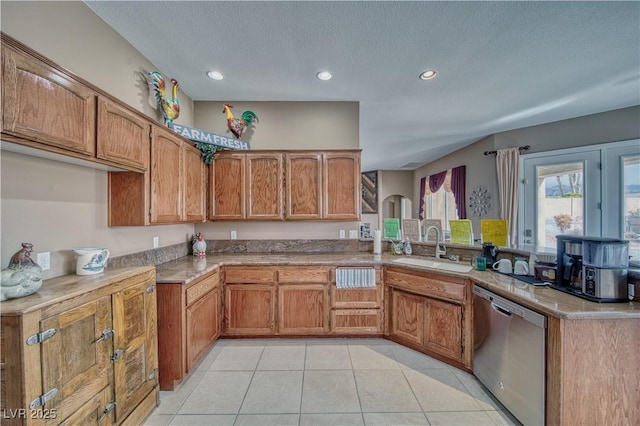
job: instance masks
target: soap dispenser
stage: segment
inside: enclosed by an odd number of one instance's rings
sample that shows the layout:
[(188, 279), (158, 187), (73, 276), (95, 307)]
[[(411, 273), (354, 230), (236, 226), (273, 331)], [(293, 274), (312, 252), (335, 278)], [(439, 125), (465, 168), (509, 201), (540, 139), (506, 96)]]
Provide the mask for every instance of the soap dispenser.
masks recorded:
[(404, 241), (403, 251), (405, 255), (411, 255), (412, 253), (412, 247), (408, 238), (407, 238), (405, 242)]

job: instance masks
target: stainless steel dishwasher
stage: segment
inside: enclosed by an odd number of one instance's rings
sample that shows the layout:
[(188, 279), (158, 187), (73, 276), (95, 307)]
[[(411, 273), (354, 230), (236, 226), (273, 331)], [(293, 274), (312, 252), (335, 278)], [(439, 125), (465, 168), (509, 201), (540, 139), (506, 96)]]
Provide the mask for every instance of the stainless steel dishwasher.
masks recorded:
[(474, 347), (473, 370), (475, 375), (502, 404), (524, 425), (544, 425), (545, 391), (545, 353), (546, 317), (480, 287), (474, 285)]

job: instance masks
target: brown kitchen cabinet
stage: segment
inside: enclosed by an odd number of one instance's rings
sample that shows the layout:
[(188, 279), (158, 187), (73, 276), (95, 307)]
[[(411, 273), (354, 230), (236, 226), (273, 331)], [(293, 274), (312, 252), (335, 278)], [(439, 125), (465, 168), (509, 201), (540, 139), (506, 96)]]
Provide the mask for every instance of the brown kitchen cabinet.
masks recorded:
[(387, 326), (386, 335), (393, 340), (448, 362), (452, 365), (467, 369), (471, 369), (471, 354), (472, 346), (471, 333), (463, 330), (471, 330), (471, 300), (469, 288), (470, 284), (467, 279), (432, 273), (388, 268), (385, 280), (387, 288)]
[(276, 333), (276, 292), (277, 270), (272, 267), (224, 267), (224, 318), (222, 334), (227, 336), (238, 335), (272, 335)]
[(324, 152), (323, 157), (323, 213), (322, 218), (325, 220), (360, 220), (361, 215), (360, 211), (361, 207), (360, 201), (361, 197), (360, 187), (361, 183), (360, 162), (360, 152)]
[(2, 139), (63, 153), (82, 158), (88, 158), (95, 156), (96, 138), (96, 93), (70, 76), (39, 58), (31, 55), (15, 47), (11, 41), (3, 35), (2, 56)]
[(186, 284), (181, 282), (171, 283), (158, 283), (158, 343), (160, 386), (160, 390), (174, 390), (193, 369), (220, 335), (221, 325), (221, 316), (220, 279), (219, 270), (216, 269), (203, 277)]
[(131, 112), (119, 104), (99, 95), (97, 103), (97, 147), (96, 154), (97, 158), (111, 161), (123, 165), (127, 165), (134, 169), (143, 172), (148, 169), (150, 153), (150, 137), (151, 125), (149, 121)]
[(359, 220), (361, 216), (360, 211), (360, 151), (339, 151), (303, 152), (285, 152), (285, 165), (286, 173), (285, 192), (286, 220)]
[(3, 140), (41, 150), (141, 173), (147, 170), (149, 162), (149, 130), (151, 122), (148, 118), (12, 38), (2, 33), (2, 112), (0, 123)]
[(330, 291), (331, 311), (331, 330), (332, 334), (359, 335), (363, 334), (372, 335), (381, 335), (383, 331), (383, 294), (382, 271), (381, 267), (372, 267), (375, 271), (376, 287), (358, 288), (337, 288), (335, 281), (335, 270), (332, 271)]
[(215, 159), (210, 168), (211, 194), (210, 220), (283, 220), (283, 161), (281, 153), (273, 152), (258, 152), (254, 153), (236, 152), (223, 152), (216, 155)]
[(283, 267), (278, 268), (278, 316), (277, 321), (279, 334), (299, 335), (320, 334), (325, 334), (329, 332), (329, 293), (330, 267), (319, 266), (315, 267), (300, 266), (296, 267)]
[(316, 152), (305, 152), (303, 153), (286, 153), (285, 158), (285, 168), (286, 172), (285, 187), (285, 196), (286, 216), (288, 220), (320, 220), (322, 217), (322, 153)]
[(108, 178), (109, 226), (136, 226), (204, 221), (206, 214), (205, 192), (207, 175), (207, 166), (200, 158), (200, 152), (190, 143), (172, 131), (159, 126), (152, 126), (150, 165), (147, 173), (119, 172), (109, 172)]
[[(1, 333), (3, 348), (12, 347), (11, 351), (3, 350), (0, 356), (2, 369), (0, 401), (3, 411), (3, 424), (11, 425), (52, 424), (101, 424), (141, 423), (156, 406), (158, 397), (157, 368), (155, 269), (146, 267), (105, 274), (109, 277), (98, 282), (92, 277), (65, 276), (47, 280), (36, 295), (2, 302)], [(18, 409), (26, 409), (25, 415), (8, 416), (7, 413), (18, 413)]]

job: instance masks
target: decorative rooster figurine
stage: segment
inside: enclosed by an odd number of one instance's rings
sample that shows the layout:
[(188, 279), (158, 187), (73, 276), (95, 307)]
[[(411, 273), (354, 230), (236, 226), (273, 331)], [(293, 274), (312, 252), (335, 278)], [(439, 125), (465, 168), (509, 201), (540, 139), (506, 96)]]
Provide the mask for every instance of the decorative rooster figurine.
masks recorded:
[(228, 127), (235, 136), (239, 139), (242, 135), (245, 129), (250, 126), (254, 120), (257, 122), (259, 118), (251, 111), (244, 111), (241, 116), (241, 118), (235, 118), (231, 110), (234, 106), (229, 104), (224, 104), (223, 112), (225, 112), (228, 124)]
[(170, 100), (165, 98), (165, 84), (163, 76), (158, 71), (148, 72), (149, 79), (149, 83), (153, 86), (157, 103), (161, 111), (163, 118), (163, 123), (166, 125), (172, 123), (174, 119), (178, 118), (180, 111), (178, 96), (177, 96), (179, 84), (175, 79), (170, 79), (173, 85), (172, 90), (172, 96)]
[(192, 241), (193, 256), (196, 257), (202, 258), (206, 256), (206, 249), (207, 245), (201, 233), (197, 233), (197, 234), (193, 236)]

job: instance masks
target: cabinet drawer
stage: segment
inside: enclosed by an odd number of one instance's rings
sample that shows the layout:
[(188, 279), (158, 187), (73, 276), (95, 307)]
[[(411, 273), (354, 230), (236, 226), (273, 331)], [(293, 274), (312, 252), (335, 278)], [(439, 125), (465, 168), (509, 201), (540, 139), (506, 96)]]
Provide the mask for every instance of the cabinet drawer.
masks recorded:
[(304, 283), (328, 283), (330, 280), (330, 267), (285, 267), (279, 269), (279, 281), (282, 282), (293, 283), (297, 282)]
[(333, 308), (339, 308), (343, 309), (348, 308), (368, 308), (373, 309), (381, 307), (382, 301), (382, 284), (372, 288), (358, 288), (338, 289), (335, 283), (332, 283), (330, 288), (331, 306)]
[(254, 267), (227, 267), (225, 270), (225, 283), (255, 283), (276, 282), (276, 268)]
[(430, 274), (407, 273), (396, 271), (387, 270), (385, 281), (387, 285), (391, 285), (416, 293), (433, 297), (459, 301), (464, 301), (466, 294), (466, 279)]
[(331, 331), (335, 333), (362, 334), (380, 333), (382, 330), (382, 311), (379, 309), (339, 309), (331, 311)]
[(187, 306), (191, 305), (191, 304), (214, 288), (219, 284), (219, 275), (217, 271), (214, 274), (207, 278), (189, 287), (186, 291), (186, 302)]

